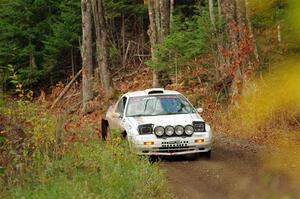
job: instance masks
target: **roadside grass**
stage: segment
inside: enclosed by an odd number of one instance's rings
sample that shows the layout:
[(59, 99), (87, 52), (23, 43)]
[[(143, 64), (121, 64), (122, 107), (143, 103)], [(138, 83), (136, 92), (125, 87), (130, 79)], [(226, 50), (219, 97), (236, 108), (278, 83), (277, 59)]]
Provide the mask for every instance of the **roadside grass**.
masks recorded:
[(88, 143), (78, 143), (74, 144), (68, 153), (59, 160), (52, 161), (43, 166), (44, 170), (37, 172), (33, 170), (25, 175), (26, 183), (22, 186), (18, 186), (10, 189), (8, 197), (13, 198), (36, 198), (40, 199), (45, 198), (169, 198), (168, 193), (165, 185), (166, 181), (164, 176), (157, 164), (150, 164), (147, 158), (141, 158), (130, 152), (125, 142), (115, 145), (110, 145), (93, 141)]
[[(78, 128), (72, 124), (66, 127), (60, 116), (54, 115), (49, 113), (42, 108), (29, 103), (19, 102), (19, 106), (12, 106), (2, 107), (0, 115), (3, 119), (0, 124), (3, 139), (0, 143), (0, 152), (5, 155), (0, 157), (0, 198), (22, 198), (26, 199), (61, 198), (146, 198), (171, 198), (166, 185), (166, 179), (164, 174), (157, 163), (150, 163), (148, 158), (138, 156), (131, 152), (126, 141), (122, 140), (119, 134), (116, 131), (109, 142), (101, 142), (92, 128), (87, 125), (81, 125)], [(8, 137), (15, 132), (14, 126), (18, 126), (17, 131), (24, 135), (17, 145), (13, 141), (14, 137)], [(76, 120), (72, 117), (72, 121)]]

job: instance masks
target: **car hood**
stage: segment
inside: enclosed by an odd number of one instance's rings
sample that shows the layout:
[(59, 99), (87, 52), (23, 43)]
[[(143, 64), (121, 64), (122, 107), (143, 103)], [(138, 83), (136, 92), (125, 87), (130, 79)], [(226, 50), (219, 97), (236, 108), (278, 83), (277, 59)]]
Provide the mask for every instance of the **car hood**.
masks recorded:
[(173, 125), (171, 126), (180, 125), (186, 125), (190, 124), (191, 125), (193, 121), (203, 121), (202, 117), (199, 116), (199, 114), (195, 113), (191, 114), (187, 114), (167, 115), (152, 116), (134, 117), (128, 117), (126, 118), (132, 127), (136, 127), (142, 124), (153, 124), (156, 126), (162, 126)]

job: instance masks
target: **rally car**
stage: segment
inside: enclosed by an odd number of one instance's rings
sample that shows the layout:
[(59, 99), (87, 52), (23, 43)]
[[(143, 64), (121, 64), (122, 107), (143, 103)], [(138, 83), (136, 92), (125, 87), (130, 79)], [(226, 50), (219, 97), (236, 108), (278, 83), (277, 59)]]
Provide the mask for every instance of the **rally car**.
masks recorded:
[(195, 109), (185, 96), (176, 91), (166, 90), (159, 88), (154, 88), (141, 91), (130, 92), (121, 96), (117, 103), (109, 107), (105, 117), (102, 121), (102, 136), (104, 140), (114, 129), (119, 129), (128, 141), (131, 149), (138, 154), (143, 155), (181, 155), (198, 153), (202, 153), (209, 158), (211, 153), (212, 143), (212, 132), (210, 127), (199, 114), (202, 112), (202, 108)]

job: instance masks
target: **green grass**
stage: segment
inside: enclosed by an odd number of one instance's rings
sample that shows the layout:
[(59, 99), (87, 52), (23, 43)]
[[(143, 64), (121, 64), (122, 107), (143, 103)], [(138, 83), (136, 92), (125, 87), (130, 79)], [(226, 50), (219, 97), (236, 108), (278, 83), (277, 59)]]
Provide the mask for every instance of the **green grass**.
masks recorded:
[[(45, 108), (26, 101), (20, 101), (0, 107), (0, 114), (4, 119), (0, 123), (6, 133), (0, 135), (2, 139), (0, 143), (0, 153), (5, 155), (0, 157), (0, 198), (44, 199), (95, 198), (117, 198), (171, 198), (166, 187), (166, 179), (159, 167), (157, 163), (151, 164), (147, 158), (138, 156), (130, 151), (127, 143), (123, 141), (120, 132), (113, 132), (110, 143), (100, 142), (93, 128), (87, 124), (70, 128), (66, 132), (64, 126), (65, 116), (59, 116), (49, 113)], [(16, 143), (2, 137), (16, 132), (13, 129), (19, 126), (26, 138), (22, 142), (22, 147), (18, 150), (15, 149)], [(67, 118), (71, 121), (77, 118)], [(74, 136), (74, 140), (70, 139)]]
[(44, 164), (32, 168), (24, 178), (25, 182), (22, 186), (13, 187), (8, 191), (7, 198), (35, 198), (40, 199), (47, 198), (127, 198), (170, 198), (166, 188), (166, 179), (157, 164), (152, 164), (145, 158), (140, 157), (130, 152), (125, 143), (121, 143), (117, 145), (112, 145), (94, 142), (88, 143), (77, 143), (73, 145), (71, 150), (59, 160), (54, 160)]

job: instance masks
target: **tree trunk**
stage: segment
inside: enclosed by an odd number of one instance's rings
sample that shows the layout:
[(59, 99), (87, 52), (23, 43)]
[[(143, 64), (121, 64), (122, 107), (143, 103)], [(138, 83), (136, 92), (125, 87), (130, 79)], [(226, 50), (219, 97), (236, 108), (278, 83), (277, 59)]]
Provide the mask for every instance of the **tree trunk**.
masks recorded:
[(88, 112), (89, 106), (88, 108), (88, 103), (93, 97), (91, 82), (92, 76), (91, 77), (92, 71), (90, 71), (92, 68), (92, 29), (91, 22), (92, 24), (91, 17), (91, 5), (90, 0), (83, 0), (81, 1), (82, 11), (82, 90), (83, 102), (82, 113), (85, 114)]
[(97, 51), (96, 55), (98, 67), (97, 71), (100, 74), (101, 80), (102, 85), (107, 95), (110, 95), (112, 92), (111, 73), (110, 75), (109, 65), (108, 44), (107, 27), (105, 17), (105, 11), (104, 7), (103, 0), (92, 0), (92, 7), (93, 11), (94, 21), (96, 36), (96, 47)]
[(122, 16), (122, 24), (121, 29), (122, 45), (122, 65), (125, 69), (126, 59), (125, 54), (126, 50), (126, 46), (125, 42), (126, 44), (125, 39), (126, 39), (125, 36), (125, 17), (123, 13)]
[(229, 44), (226, 49), (230, 52), (229, 62), (229, 66), (227, 70), (225, 71), (227, 76), (233, 75), (233, 80), (231, 85), (229, 89), (229, 96), (232, 103), (234, 102), (238, 95), (239, 95), (242, 81), (241, 79), (242, 77), (241, 65), (239, 53), (239, 40), (241, 35), (240, 34), (240, 26), (241, 19), (237, 19), (241, 16), (237, 12), (237, 8), (236, 1), (239, 1), (237, 0), (222, 0), (221, 3), (223, 18), (226, 25), (227, 39), (228, 37)]
[(213, 54), (215, 67), (216, 77), (218, 81), (220, 77), (219, 72), (219, 64), (217, 48), (217, 36), (215, 19), (214, 10), (213, 0), (208, 0), (209, 9), (209, 13), (212, 29), (211, 48)]
[[(161, 30), (160, 27), (161, 29), (160, 12), (160, 0), (154, 0), (154, 6), (155, 16), (155, 20), (157, 31), (158, 35), (159, 34)], [(160, 36), (158, 36), (158, 39), (160, 39)], [(149, 2), (153, 2), (152, 0)]]
[(225, 61), (224, 58), (222, 51), (223, 45), (223, 39), (222, 35), (218, 33), (216, 23), (216, 18), (214, 10), (214, 5), (213, 0), (208, 0), (209, 10), (209, 14), (211, 22), (212, 28), (211, 42), (211, 46), (215, 64), (215, 68), (216, 76), (217, 81), (219, 81), (222, 74), (222, 67)]
[(218, 18), (220, 24), (222, 20), (222, 13), (221, 0), (217, 0), (218, 6)]
[(172, 26), (173, 20), (174, 6), (174, 0), (170, 0), (170, 31)]
[(223, 15), (223, 19), (226, 25), (226, 29), (227, 35), (229, 42), (229, 47), (230, 47), (235, 51), (234, 53), (238, 52), (238, 34), (237, 27), (238, 29), (238, 24), (236, 20), (236, 7), (235, 0), (224, 0), (222, 1), (221, 2), (222, 11)]
[(161, 27), (160, 36), (160, 40), (162, 43), (164, 39), (168, 34), (169, 36), (170, 30), (170, 0), (161, 0), (160, 3), (160, 21)]
[[(157, 59), (155, 53), (155, 46), (158, 44), (162, 43), (164, 39), (170, 32), (170, 8), (171, 10), (170, 0), (149, 0), (148, 3), (148, 11), (150, 23), (150, 26), (148, 32), (150, 38), (152, 59), (155, 60)], [(153, 73), (153, 87), (165, 86), (166, 85), (171, 82), (171, 81), (167, 73), (163, 71), (158, 71), (154, 70)]]
[(244, 0), (245, 2), (245, 6), (246, 20), (247, 26), (249, 30), (250, 37), (252, 41), (253, 48), (253, 52), (255, 57), (256, 62), (259, 63), (260, 61), (258, 50), (257, 44), (256, 41), (253, 30), (252, 25), (250, 18), (249, 11), (248, 9), (249, 5), (248, 0)]
[(6, 78), (6, 74), (4, 70), (1, 71), (1, 68), (0, 70), (0, 103), (3, 102), (4, 93), (5, 87)]
[[(151, 51), (152, 59), (155, 60), (156, 60), (155, 50), (155, 46), (158, 42), (159, 37), (158, 36), (158, 29), (157, 25), (159, 25), (157, 22), (157, 16), (156, 18), (157, 13), (155, 11), (156, 4), (155, 0), (149, 0), (148, 5), (148, 11), (150, 23), (150, 26), (148, 32), (150, 39), (151, 47)], [(158, 87), (159, 84), (157, 72), (154, 69), (153, 71), (153, 87)]]
[(243, 46), (243, 43), (248, 43), (249, 37), (249, 33), (248, 29), (246, 25), (246, 9), (245, 0), (235, 0), (236, 6), (236, 18), (238, 30), (238, 43), (239, 41), (238, 47), (239, 47), (237, 56), (240, 60), (238, 61), (239, 65), (238, 65), (235, 73), (235, 77), (233, 81), (233, 85), (232, 89), (233, 91), (233, 95), (239, 95), (241, 91), (239, 87), (241, 87), (244, 83), (244, 76), (245, 66), (246, 68), (248, 64), (250, 66), (252, 65), (249, 53), (248, 55), (242, 52), (242, 50), (240, 46)]
[(209, 8), (209, 13), (212, 26), (214, 33), (216, 30), (216, 21), (214, 11), (214, 7), (213, 0), (208, 0)]
[[(252, 27), (247, 10), (247, 0), (222, 0), (221, 3), (223, 18), (226, 25), (227, 33), (227, 37), (229, 41), (229, 45), (227, 49), (230, 53), (229, 68), (226, 72), (227, 76), (233, 76), (231, 87), (229, 89), (229, 94), (232, 103), (236, 103), (236, 99), (241, 93), (245, 82), (247, 78), (245, 71), (248, 70), (253, 70), (253, 66), (255, 62), (257, 63), (259, 60), (256, 43), (253, 34)], [(255, 61), (252, 60), (254, 54)]]
[(246, 8), (245, 1), (243, 0), (235, 0), (236, 6), (236, 17), (238, 25), (240, 29), (239, 31), (240, 37), (241, 39), (243, 36), (241, 34), (243, 34), (243, 29), (246, 25)]

